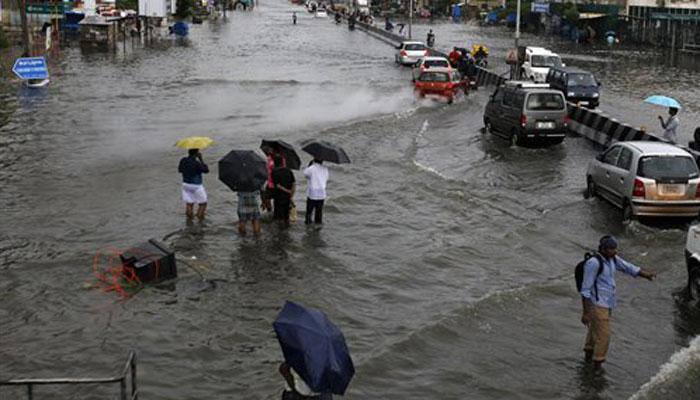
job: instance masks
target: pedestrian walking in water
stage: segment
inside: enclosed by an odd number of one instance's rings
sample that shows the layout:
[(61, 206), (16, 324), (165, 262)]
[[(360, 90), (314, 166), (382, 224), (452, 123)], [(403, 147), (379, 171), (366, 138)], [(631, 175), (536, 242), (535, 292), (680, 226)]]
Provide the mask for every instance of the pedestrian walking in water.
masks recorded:
[(607, 235), (600, 238), (598, 253), (588, 259), (583, 266), (583, 277), (580, 293), (582, 297), (583, 311), (581, 321), (587, 328), (587, 334), (584, 349), (586, 361), (593, 361), (595, 369), (599, 369), (606, 358), (611, 337), (610, 324), (611, 310), (616, 307), (615, 280), (615, 271), (618, 270), (634, 277), (640, 276), (650, 281), (655, 278), (656, 273), (636, 266), (626, 261), (617, 255), (618, 243), (616, 238)]
[(324, 202), (326, 198), (326, 187), (329, 176), (329, 172), (328, 168), (324, 166), (321, 160), (315, 159), (310, 162), (308, 167), (302, 170), (308, 181), (307, 190), (307, 197), (305, 223), (311, 225), (313, 213), (313, 220), (315, 224), (322, 224), (322, 214)]
[(696, 127), (696, 128), (693, 135), (694, 140), (689, 142), (689, 147), (694, 150), (699, 151), (700, 151), (700, 127)]
[(296, 25), (297, 23), (297, 17), (296, 12), (293, 12), (292, 16), (293, 24)]
[(432, 30), (431, 28), (427, 34), (426, 43), (428, 47), (433, 47), (434, 45), (435, 40), (435, 36)]
[[(272, 200), (274, 192), (274, 184), (272, 180), (272, 173), (275, 167), (274, 161), (274, 157), (276, 153), (272, 147), (266, 145), (262, 147), (263, 152), (266, 154), (267, 162), (268, 179), (264, 190), (262, 194), (262, 211), (273, 211)], [(285, 159), (282, 158), (283, 165), (286, 165)]]
[(238, 225), (238, 230), (241, 235), (246, 235), (246, 222), (250, 220), (252, 227), (254, 235), (259, 235), (261, 230), (260, 223), (261, 214), (259, 201), (260, 195), (260, 191), (243, 192), (240, 190), (237, 194), (238, 201), (237, 212), (239, 220)]
[(198, 203), (197, 216), (200, 221), (204, 219), (207, 205), (207, 195), (203, 185), (202, 173), (209, 173), (208, 167), (203, 161), (201, 153), (198, 149), (188, 149), (188, 156), (181, 159), (179, 165), (178, 170), (182, 175), (183, 180), (182, 189), (182, 198), (186, 205), (186, 214), (188, 219), (192, 219), (194, 215), (193, 211), (194, 203)]
[(677, 132), (680, 122), (677, 116), (678, 109), (670, 106), (669, 111), (669, 117), (665, 122), (662, 116), (658, 116), (661, 124), (662, 129), (664, 129), (663, 138), (669, 141), (674, 144), (677, 143)]
[(273, 197), (274, 203), (274, 219), (279, 221), (281, 225), (288, 227), (290, 223), (290, 210), (295, 190), (295, 179), (291, 170), (285, 166), (283, 156), (276, 154), (274, 157), (274, 162), (275, 168), (272, 172), (272, 180), (274, 187)]

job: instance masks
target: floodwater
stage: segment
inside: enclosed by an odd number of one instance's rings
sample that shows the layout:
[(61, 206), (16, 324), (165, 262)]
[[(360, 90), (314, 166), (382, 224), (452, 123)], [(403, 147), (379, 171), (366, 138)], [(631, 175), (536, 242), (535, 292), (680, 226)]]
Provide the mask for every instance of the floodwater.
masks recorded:
[[(283, 386), (276, 367), (282, 358), (271, 324), (286, 298), (324, 310), (344, 332), (358, 371), (345, 397), (363, 399), (692, 399), (700, 393), (700, 314), (672, 297), (685, 281), (684, 246), (686, 225), (621, 224), (620, 212), (602, 201), (583, 198), (585, 165), (600, 150), (577, 136), (549, 149), (518, 149), (481, 132), (481, 115), (489, 92), (486, 88), (451, 106), (413, 100), (409, 69), (395, 67), (391, 47), (360, 32), (314, 18), (282, 0), (274, 0), (249, 13), (234, 13), (228, 21), (192, 26), (189, 41), (110, 55), (83, 55), (76, 49), (65, 50), (48, 91), (20, 91), (14, 82), (5, 82), (0, 93), (0, 202), (3, 212), (0, 248), (0, 380), (18, 377), (99, 376), (117, 374), (130, 348), (138, 351), (140, 392), (143, 399), (276, 399)], [(324, 229), (306, 229), (300, 222), (285, 232), (265, 223), (260, 239), (236, 235), (235, 195), (217, 180), (216, 161), (233, 148), (256, 148), (262, 138), (282, 138), (296, 145), (306, 138), (321, 138), (344, 146), (354, 163), (332, 167)], [(651, 53), (630, 49), (580, 49), (548, 40), (572, 64), (595, 70), (604, 85), (602, 108), (627, 120), (652, 127), (657, 110), (640, 102), (650, 92), (676, 95), (687, 106), (681, 115), (685, 136), (700, 123), (696, 70), (652, 64)], [(614, 312), (614, 337), (604, 375), (593, 375), (581, 361), (584, 335), (572, 270), (585, 251), (607, 232), (619, 236), (625, 257), (660, 274), (655, 282), (618, 277), (619, 308)], [(150, 237), (162, 239), (178, 252), (179, 279), (168, 284), (144, 288), (126, 301), (98, 289), (93, 274), (93, 256), (112, 247), (123, 249)], [(183, 153), (172, 144), (186, 135), (208, 135), (217, 143), (203, 154), (213, 171), (204, 179), (211, 200), (207, 222), (187, 226), (179, 196), (178, 160)], [(481, 41), (491, 44), (496, 56), (511, 42), (506, 30), (436, 24), (438, 45), (448, 46)], [(34, 397), (94, 398), (105, 393), (92, 386), (64, 391), (39, 386)], [(22, 391), (0, 387), (0, 399), (18, 398)], [(305, 183), (301, 180), (295, 202), (303, 206)], [(299, 25), (291, 26), (291, 10), (299, 12)]]

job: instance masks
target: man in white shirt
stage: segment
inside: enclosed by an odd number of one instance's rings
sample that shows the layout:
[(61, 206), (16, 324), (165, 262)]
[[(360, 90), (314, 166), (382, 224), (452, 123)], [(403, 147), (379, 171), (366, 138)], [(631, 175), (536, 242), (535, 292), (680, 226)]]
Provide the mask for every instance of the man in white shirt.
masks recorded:
[(314, 224), (322, 224), (322, 212), (324, 201), (326, 198), (326, 185), (329, 178), (329, 171), (327, 167), (323, 166), (321, 160), (315, 159), (310, 162), (308, 167), (303, 170), (303, 173), (306, 177), (308, 182), (307, 189), (307, 200), (305, 221), (306, 225), (311, 223), (311, 215), (314, 214)]
[(677, 143), (677, 132), (679, 125), (679, 120), (677, 116), (678, 110), (679, 109), (671, 107), (669, 110), (669, 118), (665, 122), (661, 116), (658, 117), (660, 121), (661, 125), (664, 130), (663, 134), (663, 138), (669, 141), (673, 144)]

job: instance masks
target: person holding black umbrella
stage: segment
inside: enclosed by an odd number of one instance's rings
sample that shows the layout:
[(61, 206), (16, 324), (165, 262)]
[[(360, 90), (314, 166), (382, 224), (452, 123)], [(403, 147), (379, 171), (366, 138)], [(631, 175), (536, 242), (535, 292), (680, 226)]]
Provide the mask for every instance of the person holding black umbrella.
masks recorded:
[(315, 158), (309, 163), (309, 166), (302, 171), (306, 177), (308, 182), (307, 187), (307, 200), (306, 207), (305, 224), (311, 224), (312, 220), (312, 212), (314, 215), (314, 224), (322, 224), (322, 213), (325, 197), (326, 199), (326, 187), (329, 176), (329, 169), (323, 165), (323, 161)]
[(271, 176), (274, 189), (273, 195), (274, 205), (273, 213), (274, 219), (279, 221), (282, 226), (289, 227), (290, 223), (290, 210), (295, 190), (295, 179), (291, 170), (285, 166), (284, 159), (280, 154), (274, 154), (274, 162), (275, 168), (272, 172)]

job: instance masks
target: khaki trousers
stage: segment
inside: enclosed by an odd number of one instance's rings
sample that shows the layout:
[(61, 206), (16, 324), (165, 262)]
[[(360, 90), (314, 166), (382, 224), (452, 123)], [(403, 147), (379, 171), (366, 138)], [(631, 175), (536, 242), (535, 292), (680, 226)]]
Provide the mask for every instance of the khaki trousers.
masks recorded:
[(611, 313), (610, 309), (598, 306), (594, 306), (591, 312), (591, 322), (588, 326), (588, 331), (584, 348), (585, 351), (593, 351), (593, 361), (600, 362), (605, 361), (607, 352), (609, 347), (611, 331), (610, 328), (610, 319)]

